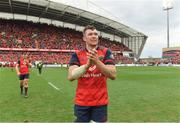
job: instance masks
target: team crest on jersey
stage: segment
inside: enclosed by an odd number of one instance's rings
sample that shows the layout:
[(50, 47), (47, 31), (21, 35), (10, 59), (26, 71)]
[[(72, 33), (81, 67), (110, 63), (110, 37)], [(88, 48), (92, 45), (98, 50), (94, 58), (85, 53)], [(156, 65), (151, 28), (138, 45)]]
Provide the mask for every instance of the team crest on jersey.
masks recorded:
[(96, 65), (94, 65), (90, 67), (89, 70), (90, 71), (92, 71), (96, 69)]
[(102, 61), (103, 61), (104, 57), (103, 56), (99, 56), (99, 60)]

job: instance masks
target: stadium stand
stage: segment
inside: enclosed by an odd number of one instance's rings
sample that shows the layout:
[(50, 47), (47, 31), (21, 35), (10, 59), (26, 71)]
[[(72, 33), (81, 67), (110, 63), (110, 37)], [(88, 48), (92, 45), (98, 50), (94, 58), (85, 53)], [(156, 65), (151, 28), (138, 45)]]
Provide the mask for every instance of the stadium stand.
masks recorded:
[[(80, 49), (85, 45), (81, 38), (82, 36), (82, 32), (79, 32), (72, 29), (53, 26), (54, 25), (43, 24), (30, 22), (19, 20), (9, 20), (1, 19), (0, 24), (0, 31), (1, 29), (0, 36), (0, 61), (5, 62), (16, 62), (18, 59), (19, 54), (23, 52), (19, 50), (23, 48), (23, 51), (28, 52), (31, 60), (33, 62), (40, 60), (44, 61), (47, 64), (64, 64), (68, 63), (69, 59), (70, 56), (72, 52), (71, 50), (75, 50)], [(133, 59), (127, 58), (129, 57), (124, 57), (122, 53), (124, 51), (133, 51), (127, 47), (123, 44), (118, 42), (112, 41), (108, 40), (110, 39), (100, 37), (100, 45), (102, 46), (109, 47), (112, 51), (114, 54), (116, 63), (133, 63)], [(56, 52), (52, 51), (54, 49), (58, 49)], [(31, 51), (33, 50), (31, 49), (37, 49), (35, 50)], [(61, 50), (66, 50), (62, 52)], [(41, 51), (38, 50), (40, 49)]]

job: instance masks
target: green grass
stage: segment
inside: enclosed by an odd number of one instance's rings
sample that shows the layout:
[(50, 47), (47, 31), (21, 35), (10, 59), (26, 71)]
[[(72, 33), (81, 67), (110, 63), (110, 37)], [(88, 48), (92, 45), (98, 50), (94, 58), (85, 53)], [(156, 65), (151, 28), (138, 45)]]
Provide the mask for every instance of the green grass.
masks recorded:
[[(117, 70), (117, 79), (114, 81), (108, 79), (108, 86), (110, 102), (108, 109), (109, 115), (108, 122), (176, 122), (180, 122), (180, 68), (176, 67), (119, 67)], [(29, 84), (29, 97), (25, 98), (20, 94), (19, 81), (14, 70), (13, 72), (8, 68), (0, 68), (0, 122), (21, 122), (25, 121), (38, 122), (74, 122), (73, 109), (73, 100), (75, 93), (76, 86), (77, 82), (70, 82), (66, 79), (67, 77), (67, 72), (66, 68), (44, 68), (42, 76), (38, 76), (36, 69), (31, 69)], [(50, 82), (61, 90), (56, 90), (47, 83)]]

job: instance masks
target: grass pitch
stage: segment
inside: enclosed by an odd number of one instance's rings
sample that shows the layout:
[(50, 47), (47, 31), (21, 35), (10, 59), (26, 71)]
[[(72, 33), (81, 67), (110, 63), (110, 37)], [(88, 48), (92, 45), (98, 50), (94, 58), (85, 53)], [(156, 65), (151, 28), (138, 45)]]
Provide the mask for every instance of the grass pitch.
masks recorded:
[[(180, 68), (176, 67), (117, 67), (117, 79), (113, 81), (108, 79), (108, 83), (109, 97), (110, 103), (108, 109), (109, 114), (108, 116), (109, 122), (180, 122)], [(32, 68), (30, 72), (29, 89), (29, 98), (24, 98), (21, 94), (20, 96), (19, 81), (15, 72), (8, 68), (0, 68), (0, 122), (22, 122), (26, 121), (35, 122), (74, 122), (73, 109), (73, 100), (75, 93), (76, 86), (77, 82), (69, 82), (67, 79), (67, 68), (43, 68), (43, 72), (40, 77), (37, 73), (37, 69)]]

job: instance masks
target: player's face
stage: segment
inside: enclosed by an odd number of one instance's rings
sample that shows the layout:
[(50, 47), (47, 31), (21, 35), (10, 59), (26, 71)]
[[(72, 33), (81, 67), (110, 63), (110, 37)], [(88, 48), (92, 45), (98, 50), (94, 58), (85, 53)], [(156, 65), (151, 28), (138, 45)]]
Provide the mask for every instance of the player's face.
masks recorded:
[(27, 55), (25, 54), (23, 55), (24, 59), (27, 59)]
[(87, 44), (93, 46), (97, 46), (98, 42), (98, 34), (96, 29), (93, 30), (90, 29), (86, 30), (86, 31), (84, 35), (83, 39), (86, 43)]
[(28, 55), (27, 54), (23, 54), (23, 58), (26, 63), (28, 60)]

